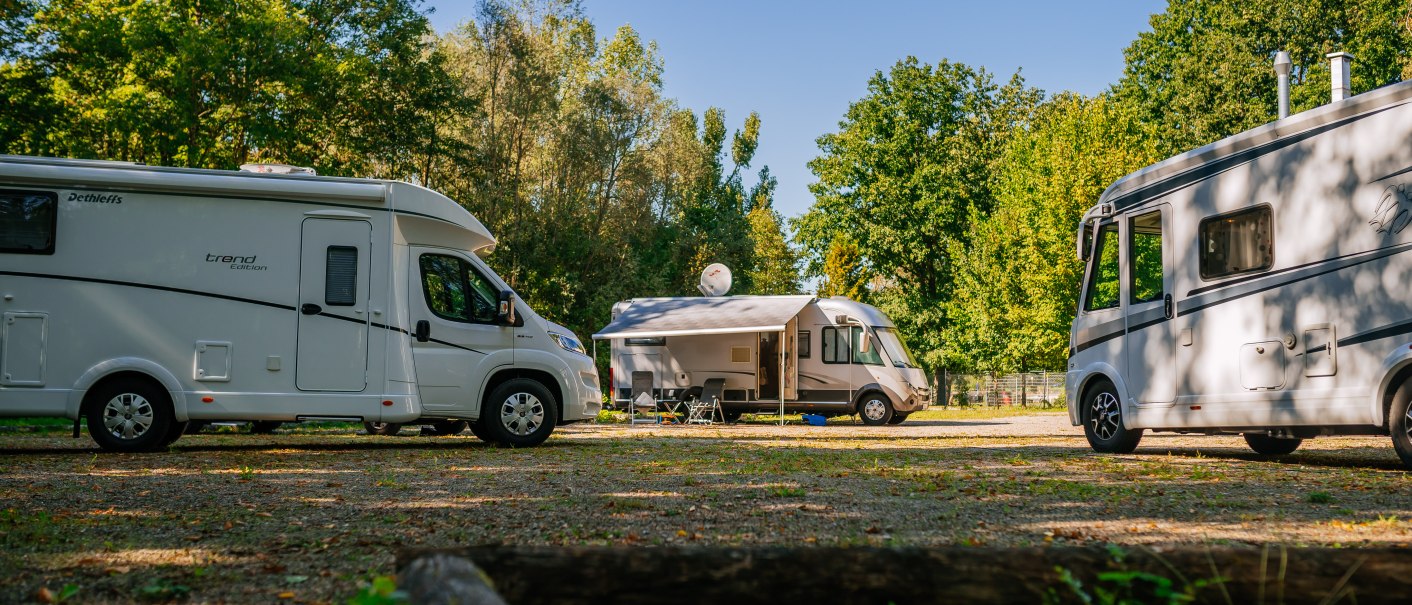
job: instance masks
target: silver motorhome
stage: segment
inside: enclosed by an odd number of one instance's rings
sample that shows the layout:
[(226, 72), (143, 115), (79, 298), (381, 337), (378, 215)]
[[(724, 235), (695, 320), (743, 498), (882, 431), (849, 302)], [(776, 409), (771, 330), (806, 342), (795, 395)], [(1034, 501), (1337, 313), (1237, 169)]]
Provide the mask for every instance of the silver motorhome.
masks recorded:
[(594, 418), (601, 405), (595, 366), (570, 331), (538, 316), (477, 256), (492, 251), (495, 239), (479, 221), (455, 202), (433, 191), (402, 182), (150, 167), (125, 163), (0, 156), (0, 416), (60, 416), (86, 420), (91, 435), (105, 450), (152, 450), (177, 439), (188, 420), (290, 421), (320, 419), (392, 423), (450, 419), (475, 421), (476, 434), (507, 445), (534, 445), (546, 438), (555, 425)]
[(865, 423), (875, 425), (902, 423), (910, 413), (927, 408), (931, 395), (924, 375), (903, 342), (891, 320), (875, 307), (840, 297), (818, 298), (810, 296), (724, 296), (712, 297), (642, 298), (618, 302), (612, 309), (612, 321), (593, 338), (611, 341), (610, 390), (616, 407), (631, 406), (633, 375), (649, 373), (653, 397), (665, 401), (684, 401), (699, 397), (710, 378), (725, 380), (721, 405), (727, 420), (748, 412), (812, 412), (827, 416), (858, 414)]
[(1412, 270), (1412, 148), (1412, 84), (1396, 84), (1291, 116), (1166, 160), (1120, 179), (1107, 189), (1080, 225), (1079, 249), (1088, 266), (1070, 339), (1067, 382), (1070, 421), (1083, 427), (1094, 450), (1125, 453), (1135, 448), (1144, 430), (1243, 435), (1252, 449), (1265, 454), (1290, 453), (1305, 439), (1323, 435), (1388, 434), (1403, 462), (1412, 465), (1412, 301), (1406, 293)]

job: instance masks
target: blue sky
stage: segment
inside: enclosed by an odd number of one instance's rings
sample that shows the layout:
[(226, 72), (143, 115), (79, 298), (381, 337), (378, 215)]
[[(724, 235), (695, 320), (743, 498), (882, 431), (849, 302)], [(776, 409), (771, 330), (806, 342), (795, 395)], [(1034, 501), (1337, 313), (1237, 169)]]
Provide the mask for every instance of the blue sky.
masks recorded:
[[(711, 105), (724, 109), (730, 130), (738, 129), (750, 111), (759, 111), (762, 123), (759, 147), (746, 182), (765, 164), (779, 181), (774, 205), (784, 216), (800, 216), (813, 202), (807, 186), (815, 180), (806, 163), (818, 155), (817, 136), (835, 131), (849, 104), (865, 95), (868, 77), (910, 54), (929, 64), (944, 58), (987, 69), (1001, 83), (1019, 68), (1028, 83), (1051, 93), (1067, 90), (1094, 96), (1122, 76), (1123, 50), (1147, 26), (1150, 15), (1165, 10), (1166, 0), (1036, 1), (998, 0), (964, 2), (871, 0), (837, 1), (723, 0), (688, 2), (681, 0), (584, 0), (584, 9), (601, 37), (608, 37), (622, 24), (631, 24), (643, 39), (656, 41), (665, 65), (665, 94), (699, 114)], [(429, 0), (434, 28), (444, 33), (474, 15), (474, 1)]]

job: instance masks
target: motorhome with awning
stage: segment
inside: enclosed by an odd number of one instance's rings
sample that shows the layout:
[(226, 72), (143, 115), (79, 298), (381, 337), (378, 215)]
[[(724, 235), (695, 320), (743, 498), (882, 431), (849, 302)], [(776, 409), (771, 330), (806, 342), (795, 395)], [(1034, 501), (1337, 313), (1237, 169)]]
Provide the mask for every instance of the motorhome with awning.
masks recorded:
[(653, 399), (661, 401), (687, 401), (700, 397), (708, 380), (724, 380), (722, 407), (726, 420), (750, 412), (812, 412), (827, 416), (856, 414), (868, 425), (900, 424), (910, 413), (927, 408), (931, 395), (924, 376), (891, 321), (877, 308), (841, 297), (783, 296), (710, 296), (706, 297), (642, 298), (619, 302), (612, 309), (612, 321), (592, 337), (611, 342), (610, 387), (614, 404), (623, 408), (632, 404), (634, 378), (646, 379)]
[(0, 416), (54, 416), (86, 421), (90, 434), (104, 450), (143, 451), (161, 448), (178, 438), (189, 421), (294, 421), (311, 419), (390, 423), (440, 421), (463, 430), (466, 420), (485, 439), (512, 446), (537, 445), (559, 424), (593, 419), (601, 406), (596, 367), (570, 330), (539, 317), (481, 259), (496, 243), (485, 226), (456, 202), (424, 187), (393, 181), (321, 177), (290, 167), (253, 166), (247, 171), (159, 168), (128, 163), (0, 156)]
[(1412, 304), (1406, 289), (1412, 278), (1412, 120), (1412, 82), (1402, 82), (1281, 119), (1150, 166), (1114, 182), (1084, 216), (1078, 234), (1079, 253), (1088, 265), (1071, 334), (1066, 384), (1070, 421), (1083, 427), (1093, 449), (1105, 452), (1132, 452), (1145, 431), (1241, 435), (1258, 454), (1284, 454), (1294, 451), (1304, 439), (1326, 435), (1391, 435), (1396, 452), (1412, 467)]

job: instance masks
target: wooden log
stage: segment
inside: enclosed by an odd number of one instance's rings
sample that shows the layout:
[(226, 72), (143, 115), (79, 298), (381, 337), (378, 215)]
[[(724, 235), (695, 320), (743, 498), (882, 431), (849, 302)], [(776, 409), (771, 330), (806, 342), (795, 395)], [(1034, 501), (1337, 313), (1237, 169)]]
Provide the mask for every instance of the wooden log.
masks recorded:
[(1140, 602), (1154, 602), (1160, 582), (1169, 582), (1173, 591), (1192, 590), (1197, 602), (1294, 604), (1357, 600), (1358, 604), (1407, 602), (1412, 590), (1412, 549), (1202, 548), (1151, 549), (1125, 546), (1121, 551), (1098, 547), (995, 548), (583, 547), (478, 546), (454, 549), (416, 549), (399, 552), (399, 566), (432, 554), (467, 558), (486, 571), (505, 600), (516, 605), (600, 603), (726, 603), (730, 605), (778, 605), (782, 603), (981, 603), (1038, 602), (1050, 598), (1063, 602), (1080, 602), (1079, 592), (1093, 595), (1095, 585), (1109, 591), (1125, 591)]

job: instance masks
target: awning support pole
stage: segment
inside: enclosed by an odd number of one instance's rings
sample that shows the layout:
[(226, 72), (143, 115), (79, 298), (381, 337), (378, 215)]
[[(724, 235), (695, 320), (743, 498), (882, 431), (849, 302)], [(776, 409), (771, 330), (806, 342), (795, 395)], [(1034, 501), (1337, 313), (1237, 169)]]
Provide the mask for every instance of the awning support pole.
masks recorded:
[(780, 334), (779, 346), (780, 378), (777, 383), (780, 400), (779, 417), (780, 426), (784, 426), (785, 422), (785, 399), (784, 388), (785, 370), (786, 360), (785, 343), (786, 332), (782, 331)]

